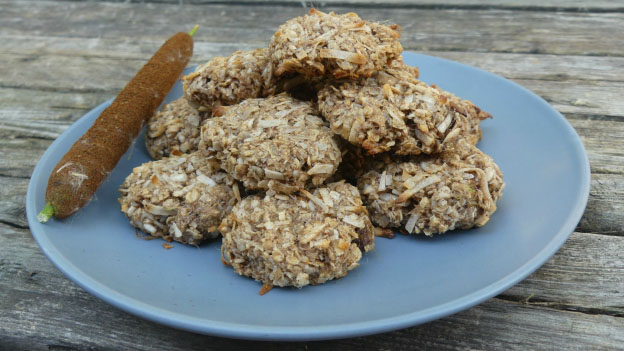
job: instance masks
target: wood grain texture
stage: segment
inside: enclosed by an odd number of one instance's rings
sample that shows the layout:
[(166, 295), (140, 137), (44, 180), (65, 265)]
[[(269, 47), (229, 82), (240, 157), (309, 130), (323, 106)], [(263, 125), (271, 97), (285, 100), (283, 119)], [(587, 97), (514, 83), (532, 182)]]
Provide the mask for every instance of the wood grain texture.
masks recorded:
[(28, 228), (25, 211), (25, 196), (29, 178), (21, 178), (0, 176), (0, 223), (10, 224), (11, 225), (20, 228)]
[[(410, 10), (379, 7), (356, 9), (364, 19), (389, 21), (399, 24), (403, 29), (402, 39), (407, 50), (420, 50), (463, 51), (616, 56), (624, 55), (624, 46), (620, 45), (619, 36), (610, 33), (624, 33), (624, 13), (615, 12), (603, 13), (589, 13), (526, 11), (520, 16), (513, 10), (414, 9)], [(130, 32), (135, 37), (147, 40), (166, 37), (176, 31), (186, 31), (196, 23), (202, 25), (198, 35), (222, 43), (246, 42), (264, 46), (280, 24), (293, 17), (305, 14), (306, 8), (290, 6), (280, 7), (277, 12), (274, 7), (263, 5), (230, 6), (224, 5), (193, 5), (102, 3), (66, 3), (62, 6), (56, 6), (54, 2), (38, 2), (35, 7), (28, 0), (1, 4), (0, 20), (3, 24), (1, 34), (18, 34), (104, 38), (126, 37)], [(322, 6), (322, 10), (332, 10), (331, 6)], [(27, 15), (24, 22), (14, 20)], [(341, 12), (349, 11), (344, 8), (337, 9)], [(603, 28), (609, 28), (609, 33), (605, 33)], [(93, 21), (99, 25), (90, 25)]]
[(600, 313), (624, 317), (624, 250), (624, 237), (609, 236), (576, 232), (552, 258), (538, 270), (520, 283), (503, 293), (500, 298), (509, 299), (531, 305), (557, 308), (588, 313)]
[(618, 213), (620, 214), (624, 213), (624, 178), (622, 175), (606, 174), (593, 174), (589, 201), (585, 212), (579, 224), (578, 229), (590, 232), (624, 236), (624, 222)]
[(587, 151), (593, 174), (600, 173), (624, 174), (624, 134), (623, 123), (618, 120), (614, 121), (609, 119), (601, 119), (602, 116), (577, 116), (573, 115), (568, 119), (579, 135)]
[[(524, 350), (529, 349), (614, 350), (624, 345), (624, 102), (624, 6), (621, 2), (603, 1), (557, 0), (548, 3), (534, 0), (504, 1), (480, 0), (411, 1), (395, 0), (327, 0), (322, 2), (237, 0), (233, 3), (208, 0), (187, 1), (111, 2), (19, 1), (0, 0), (0, 143), (0, 282), (0, 350), (116, 350), (120, 349), (191, 350), (241, 349), (245, 350), (422, 349), (458, 350), (477, 349)], [(543, 97), (564, 115), (579, 134), (587, 150), (593, 173), (588, 207), (574, 234), (552, 258), (532, 275), (499, 296), (463, 312), (424, 325), (373, 336), (332, 341), (300, 343), (260, 343), (198, 335), (151, 323), (116, 309), (85, 292), (62, 275), (45, 257), (31, 236), (25, 217), (24, 201), (29, 178), (39, 158), (55, 138), (88, 111), (116, 94), (164, 41), (175, 31), (187, 31), (195, 23), (202, 25), (195, 38), (194, 64), (239, 50), (264, 47), (279, 24), (290, 18), (305, 13), (310, 6), (341, 12), (355, 10), (365, 19), (384, 20), (403, 26), (402, 42), (406, 49), (463, 62), (511, 79)]]

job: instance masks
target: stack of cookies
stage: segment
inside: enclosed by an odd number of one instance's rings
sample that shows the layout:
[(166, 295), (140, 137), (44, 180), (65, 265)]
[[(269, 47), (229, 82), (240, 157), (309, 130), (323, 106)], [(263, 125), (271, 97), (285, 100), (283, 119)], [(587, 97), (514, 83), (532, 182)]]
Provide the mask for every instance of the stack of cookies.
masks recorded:
[(222, 261), (240, 274), (262, 281), (264, 293), (274, 286), (304, 286), (342, 277), (357, 266), (364, 253), (374, 248), (374, 235), (396, 230), (405, 234), (431, 234), (485, 225), (496, 208), (496, 202), (502, 195), (504, 185), (499, 167), (474, 145), (481, 139), (480, 121), (492, 117), (468, 101), (418, 80), (419, 70), (403, 63), (397, 26), (364, 21), (354, 13), (339, 15), (312, 10), (308, 15), (292, 19), (278, 28), (268, 47), (212, 59), (184, 78), (184, 96), (166, 106), (147, 123), (146, 144), (153, 161), (135, 168), (121, 187), (120, 205), (132, 225), (151, 235), (194, 245), (222, 235)]

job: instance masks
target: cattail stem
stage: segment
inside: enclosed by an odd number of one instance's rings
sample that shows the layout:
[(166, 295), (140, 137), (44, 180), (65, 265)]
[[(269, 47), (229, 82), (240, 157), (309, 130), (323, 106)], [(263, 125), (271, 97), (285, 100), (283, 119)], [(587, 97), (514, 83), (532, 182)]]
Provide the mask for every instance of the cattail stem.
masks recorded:
[(45, 206), (37, 216), (37, 220), (41, 223), (46, 223), (54, 214), (54, 210), (53, 206), (49, 203), (48, 202)]
[(198, 29), (199, 27), (199, 25), (196, 25), (187, 33), (192, 37)]
[(193, 51), (193, 39), (188, 33), (180, 32), (169, 38), (118, 94), (114, 101), (105, 109), (100, 114), (87, 131), (75, 142), (67, 153), (63, 156), (50, 175), (46, 191), (45, 200), (50, 207), (41, 212), (40, 221), (44, 222), (51, 215), (59, 219), (70, 216), (88, 203), (104, 180), (113, 169), (139, 133), (145, 122), (149, 119), (171, 89), (188, 63)]

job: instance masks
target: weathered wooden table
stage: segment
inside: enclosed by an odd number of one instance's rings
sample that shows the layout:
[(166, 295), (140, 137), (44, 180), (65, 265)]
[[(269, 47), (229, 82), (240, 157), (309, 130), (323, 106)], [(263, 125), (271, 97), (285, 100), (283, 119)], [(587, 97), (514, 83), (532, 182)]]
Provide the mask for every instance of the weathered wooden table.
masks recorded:
[(158, 0), (144, 3), (39, 1), (0, 1), (0, 296), (0, 350), (31, 350), (144, 349), (170, 350), (221, 349), (229, 347), (240, 349), (522, 349), (624, 349), (624, 3), (612, 1), (493, 1), (489, 0), (403, 1), (382, 1), (329, 0), (312, 4), (322, 10), (357, 11), (363, 18), (398, 23), (403, 29), (402, 43), (406, 49), (460, 61), (502, 75), (536, 92), (564, 114), (580, 135), (590, 156), (592, 184), (588, 207), (575, 232), (554, 257), (524, 281), (500, 295), (464, 312), (420, 326), (378, 335), (334, 341), (302, 343), (278, 343), (239, 341), (188, 333), (148, 322), (111, 307), (70, 282), (46, 259), (31, 236), (25, 217), (25, 194), (30, 175), (43, 152), (58, 135), (90, 109), (115, 95), (171, 33), (188, 30), (191, 24), (201, 23), (201, 35), (197, 35), (193, 63), (200, 63), (218, 55), (227, 55), (236, 50), (265, 46), (280, 22), (305, 13), (304, 2), (287, 0), (274, 4), (262, 1), (238, 1), (233, 3), (205, 0), (195, 2)]

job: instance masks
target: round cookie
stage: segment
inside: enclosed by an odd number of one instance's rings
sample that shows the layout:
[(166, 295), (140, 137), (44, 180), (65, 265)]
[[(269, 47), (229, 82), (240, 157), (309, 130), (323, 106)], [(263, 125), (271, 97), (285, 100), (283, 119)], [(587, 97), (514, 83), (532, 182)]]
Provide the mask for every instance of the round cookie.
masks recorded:
[(220, 161), (221, 167), (236, 179), (242, 182), (247, 189), (272, 189), (278, 192), (291, 193), (309, 184), (317, 186), (334, 173), (342, 159), (336, 136), (324, 123), (310, 103), (297, 100), (285, 94), (281, 94), (264, 99), (248, 99), (237, 105), (225, 108), (222, 116), (207, 120), (202, 127), (200, 149)]
[(398, 40), (400, 36), (397, 30), (398, 26), (388, 26), (373, 22), (364, 21), (354, 13), (349, 13), (342, 15), (337, 15), (332, 12), (327, 14), (312, 8), (308, 15), (294, 18), (281, 25), (270, 41), (269, 48), (276, 76), (291, 72), (296, 72), (308, 77), (315, 77), (323, 75), (335, 78), (356, 78), (362, 76), (367, 77), (380, 70), (389, 62), (399, 57), (403, 49)]
[(363, 252), (371, 250), (374, 246), (374, 231), (366, 210), (362, 204), (357, 188), (343, 182), (329, 184), (325, 187), (293, 194), (289, 196), (269, 192), (264, 197), (255, 195), (247, 197), (234, 207), (230, 215), (226, 217), (219, 228), (223, 235), (221, 252), (224, 263), (233, 267), (236, 273), (250, 277), (269, 286), (291, 286), (300, 287), (310, 284), (320, 284), (332, 279), (343, 277), (351, 270), (358, 266)]
[(197, 108), (201, 111), (211, 111), (218, 106), (227, 106), (236, 104), (248, 98), (256, 98), (273, 94), (275, 89), (272, 68), (269, 59), (268, 49), (264, 48), (247, 51), (237, 51), (228, 57), (216, 57), (205, 64), (198, 66), (194, 72), (183, 78), (183, 88), (185, 97)]
[(197, 150), (197, 146), (200, 138), (200, 125), (205, 119), (209, 117), (209, 113), (199, 111), (190, 105), (186, 99), (182, 97), (164, 106), (162, 110), (158, 112), (148, 120), (145, 141), (148, 152), (154, 159), (160, 159), (171, 155), (178, 156), (182, 154), (190, 153)]
[(414, 158), (410, 161), (395, 162), (382, 166), (363, 175), (358, 182), (358, 188), (375, 224), (385, 228), (398, 228), (408, 234), (424, 233), (429, 236), (435, 233), (441, 233), (455, 229), (466, 229), (485, 225), (496, 210), (496, 202), (501, 197), (505, 185), (499, 168), (490, 157), (482, 152), (477, 147), (465, 142), (458, 143), (458, 149), (448, 151), (436, 156), (422, 156)]
[(361, 146), (371, 155), (388, 151), (398, 154), (429, 154), (439, 152), (462, 137), (474, 144), (481, 138), (480, 121), (491, 116), (466, 100), (462, 100), (452, 94), (418, 80), (413, 68), (396, 59), (390, 66), (372, 77), (351, 81), (330, 82), (318, 93), (318, 105), (322, 114), (330, 123), (332, 129), (354, 145)]
[(196, 152), (191, 154), (149, 162), (135, 168), (120, 187), (121, 195), (119, 199), (121, 209), (132, 225), (149, 235), (190, 244), (198, 244), (205, 240), (219, 237), (217, 229), (222, 219), (230, 212), (232, 207), (240, 197), (236, 183), (230, 176), (218, 168), (218, 165)]

